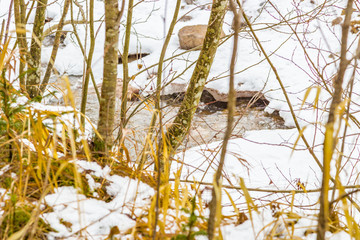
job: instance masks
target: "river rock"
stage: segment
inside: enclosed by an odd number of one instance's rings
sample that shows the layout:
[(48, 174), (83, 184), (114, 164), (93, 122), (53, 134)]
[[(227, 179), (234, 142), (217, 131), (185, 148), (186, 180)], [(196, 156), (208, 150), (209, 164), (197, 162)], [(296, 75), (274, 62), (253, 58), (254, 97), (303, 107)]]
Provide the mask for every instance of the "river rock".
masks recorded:
[[(220, 102), (228, 102), (228, 93), (224, 93), (214, 88), (209, 87), (205, 86), (203, 90), (207, 92), (202, 97), (201, 101), (205, 103)], [(170, 83), (164, 90), (163, 95), (170, 95), (178, 93), (185, 93), (188, 85), (185, 83), (177, 83), (173, 82), (175, 83)], [(259, 96), (259, 99), (265, 99), (265, 98), (262, 93), (260, 93), (257, 91), (240, 90), (236, 90), (235, 93), (235, 97), (238, 98), (251, 98), (255, 96)]]
[[(215, 100), (219, 102), (228, 102), (228, 93), (224, 93), (220, 92), (216, 89), (212, 88), (204, 87), (204, 91), (205, 90), (210, 93)], [(252, 91), (236, 90), (235, 93), (235, 97), (238, 98), (251, 98), (257, 95), (260, 98), (258, 99), (264, 99), (264, 98), (263, 94), (258, 92), (259, 91)], [(259, 96), (258, 94), (260, 94)]]
[[(181, 49), (188, 50), (202, 45), (205, 38), (206, 32), (208, 26), (206, 25), (192, 25), (190, 26), (186, 26), (180, 29), (178, 33), (179, 38), (180, 46)], [(221, 37), (224, 37), (225, 35), (224, 31), (221, 28)]]

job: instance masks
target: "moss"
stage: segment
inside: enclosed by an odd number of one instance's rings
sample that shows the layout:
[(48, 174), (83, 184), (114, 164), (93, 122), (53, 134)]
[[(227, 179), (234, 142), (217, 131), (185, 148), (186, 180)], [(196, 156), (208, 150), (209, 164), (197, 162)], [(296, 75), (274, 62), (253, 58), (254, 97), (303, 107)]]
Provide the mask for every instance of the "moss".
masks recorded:
[(2, 183), (6, 189), (9, 189), (13, 180), (11, 177), (5, 177), (3, 182)]
[[(4, 239), (19, 231), (24, 228), (31, 218), (31, 214), (34, 208), (28, 205), (18, 206), (14, 208), (10, 208), (10, 210), (5, 212), (3, 221), (0, 227), (0, 235), (1, 239)], [(28, 232), (31, 232), (35, 227), (35, 233), (33, 239), (47, 239), (45, 234), (51, 231), (56, 231), (50, 227), (51, 226), (46, 223), (40, 217), (36, 226), (31, 226)], [(29, 233), (27, 233), (24, 239), (29, 239)]]
[[(89, 197), (92, 193), (86, 179), (84, 174), (78, 173), (76, 168), (73, 163), (68, 163), (67, 165), (59, 175), (57, 179), (56, 180), (57, 184), (59, 187), (64, 186), (76, 186), (80, 188), (82, 192), (81, 193)], [(52, 163), (52, 170), (55, 170), (56, 173), (63, 161), (55, 161), (53, 162)], [(76, 182), (76, 174), (79, 174), (80, 180), (80, 182)]]
[[(29, 201), (37, 201), (40, 197), (42, 193), (43, 187), (42, 185), (46, 177), (46, 161), (44, 161), (42, 166), (38, 166), (39, 162), (35, 161), (28, 166), (24, 165), (22, 169), (20, 168), (20, 164), (17, 162), (12, 163), (9, 169), (11, 169), (0, 176), (0, 188), (10, 189), (12, 183), (15, 187), (22, 186), (26, 186), (26, 191), (25, 195)], [(78, 173), (76, 168), (73, 163), (68, 162), (66, 160), (51, 160), (50, 173), (50, 183), (53, 187), (70, 186), (75, 186), (81, 189), (81, 193), (87, 196), (91, 196), (92, 193), (85, 177), (85, 174)], [(68, 163), (67, 164), (58, 175), (55, 180), (55, 177), (60, 168), (62, 164), (67, 162)], [(23, 183), (19, 183), (19, 179), (14, 179), (13, 174), (21, 177)], [(38, 175), (37, 170), (40, 167), (42, 167), (41, 176)], [(36, 159), (35, 153), (30, 159)], [(80, 180), (78, 183), (76, 176), (78, 174)], [(16, 180), (15, 184), (12, 182)], [(21, 173), (20, 171), (24, 171)]]

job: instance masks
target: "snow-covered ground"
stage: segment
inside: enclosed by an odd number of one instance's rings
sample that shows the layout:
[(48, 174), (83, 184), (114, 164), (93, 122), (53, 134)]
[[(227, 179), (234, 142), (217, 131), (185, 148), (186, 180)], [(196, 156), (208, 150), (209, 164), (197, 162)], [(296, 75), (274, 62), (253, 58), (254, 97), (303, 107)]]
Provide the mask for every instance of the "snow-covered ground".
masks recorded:
[(110, 167), (101, 168), (98, 164), (84, 161), (78, 162), (80, 172), (85, 171), (90, 173), (86, 175), (91, 188), (95, 189), (100, 187), (101, 183), (95, 183), (93, 176), (104, 178), (109, 183), (106, 187), (107, 192), (114, 198), (109, 202), (106, 202), (92, 198), (87, 198), (72, 187), (59, 187), (55, 193), (47, 195), (44, 200), (45, 205), (53, 208), (54, 211), (43, 214), (43, 218), (58, 232), (49, 234), (49, 239), (55, 239), (55, 237), (61, 237), (67, 239), (79, 239), (80, 237), (94, 239), (104, 239), (109, 234), (112, 227), (117, 226), (119, 230), (122, 234), (135, 226), (136, 221), (131, 217), (135, 214), (140, 214), (143, 207), (150, 203), (151, 197), (154, 193), (154, 190), (145, 184), (129, 178), (125, 178), (114, 175), (110, 176)]
[[(263, 239), (278, 231), (278, 237), (292, 235), (299, 238), (316, 239), (315, 234), (307, 234), (316, 224), (317, 205), (321, 180), (321, 171), (314, 158), (305, 147), (296, 128), (282, 130), (247, 131), (243, 138), (230, 140), (224, 169), (223, 216), (236, 214), (232, 201), (240, 212), (252, 212), (252, 218), (242, 224), (229, 224), (222, 227), (223, 239)], [(276, 69), (289, 97), (290, 103), (309, 143), (318, 160), (322, 160), (323, 125), (327, 119), (327, 109), (331, 101), (330, 95), (325, 86), (332, 92), (332, 80), (339, 64), (341, 24), (334, 24), (333, 20), (340, 17), (347, 1), (341, 0), (320, 1), (280, 0), (275, 1), (255, 0), (245, 0), (243, 6), (263, 47)], [(79, 239), (81, 235), (90, 239), (105, 239), (112, 227), (117, 226), (122, 234), (129, 233), (135, 225), (132, 208), (146, 210), (155, 191), (144, 183), (110, 174), (110, 168), (102, 168), (94, 163), (78, 162), (80, 171), (90, 171), (92, 175), (104, 178), (111, 183), (105, 188), (114, 198), (108, 202), (86, 197), (71, 187), (63, 187), (45, 197), (44, 204), (54, 210), (42, 216), (58, 232), (49, 234), (49, 238)], [(135, 77), (131, 84), (139, 88), (144, 95), (152, 91), (155, 85), (156, 66), (142, 71), (158, 62), (164, 38), (164, 25), (169, 26), (176, 2), (161, 0), (136, 1), (133, 16), (133, 26), (131, 32), (130, 53), (149, 53), (149, 55), (129, 64), (129, 75)], [(288, 127), (295, 127), (293, 116), (275, 75), (247, 26), (240, 34), (235, 80), (237, 91), (261, 91), (269, 102), (265, 110), (270, 113), (278, 111)], [(188, 52), (180, 49), (177, 32), (186, 25), (207, 24), (210, 13), (210, 0), (199, 0), (193, 5), (182, 4), (179, 16), (189, 15), (191, 20), (178, 22), (166, 53), (166, 58), (171, 58), (166, 64), (164, 81), (186, 86), (194, 68), (189, 65), (198, 59), (199, 51)], [(220, 155), (221, 141), (199, 146), (177, 154), (171, 168), (172, 178), (180, 171), (183, 187), (195, 181), (211, 185)], [(61, 75), (82, 75), (84, 70), (83, 55), (73, 34), (72, 25), (66, 25), (65, 30), (69, 31), (65, 40), (65, 47), (60, 48), (54, 66)], [(228, 93), (229, 67), (233, 41), (231, 36), (219, 46), (206, 86), (222, 93)], [(341, 178), (344, 185), (358, 185), (358, 171), (357, 165), (359, 157), (358, 136), (358, 127), (354, 121), (349, 121), (344, 150), (344, 160)], [(97, 84), (102, 82), (104, 30), (104, 1), (95, 1), (96, 41), (92, 68)], [(51, 3), (47, 9), (47, 16), (54, 19), (45, 25), (45, 30), (56, 23), (61, 15), (62, 0)], [(249, 210), (239, 182), (242, 177), (259, 211)], [(77, 31), (84, 46), (89, 47), (88, 27), (84, 24), (77, 24)], [(354, 118), (359, 118), (359, 94), (352, 95), (351, 112)], [(357, 45), (356, 34), (350, 33), (348, 58), (352, 57)], [(223, 29), (226, 35), (231, 35), (232, 12), (226, 14)], [(52, 48), (48, 46), (42, 49), (42, 61), (45, 65), (49, 60)], [(329, 239), (351, 239), (345, 232), (329, 234)], [(126, 8), (120, 31), (120, 53), (123, 46)], [(359, 75), (355, 73), (354, 93), (359, 93)], [(0, 9), (0, 18), (6, 20), (8, 11), (6, 7)], [(202, 195), (206, 202), (210, 200), (210, 191), (205, 189)], [(74, 19), (82, 20), (78, 8), (74, 7)], [(353, 19), (359, 16), (359, 5), (356, 1)], [(297, 219), (292, 230), (286, 223), (290, 219)], [(345, 76), (344, 88), (348, 85), (351, 70)], [(176, 90), (170, 84), (164, 93), (172, 93)], [(10, 0), (0, 0), (1, 6), (9, 6)], [(89, 174), (88, 179), (94, 188), (98, 187)], [(315, 106), (317, 86), (320, 90), (316, 109)], [(34, 12), (30, 16), (28, 26), (31, 30)], [(118, 68), (118, 77), (122, 79), (122, 64)], [(304, 97), (309, 88), (313, 88), (305, 100)], [(273, 212), (280, 212), (281, 217), (276, 217)], [(13, 18), (9, 29), (14, 30)], [(273, 203), (278, 204), (275, 210), (271, 208)], [(305, 189), (310, 192), (298, 193)], [(354, 214), (356, 221), (360, 215)], [(258, 190), (275, 190), (266, 192)], [(288, 216), (295, 213), (297, 217)], [(71, 19), (69, 12), (67, 19)]]
[[(244, 8), (253, 24), (254, 29), (264, 48), (274, 65), (289, 95), (291, 103), (295, 109), (302, 124), (323, 121), (324, 115), (313, 114), (312, 109), (299, 111), (307, 87), (322, 85), (318, 70), (328, 84), (337, 70), (335, 60), (339, 55), (341, 25), (332, 25), (332, 20), (340, 16), (344, 1), (330, 1), (313, 4), (309, 1), (283, 1), (269, 2), (261, 0), (245, 1)], [(149, 67), (157, 63), (161, 50), (164, 37), (164, 14), (169, 25), (176, 1), (169, 1), (165, 12), (165, 0), (162, 1), (144, 1), (134, 7), (130, 46), (130, 53), (150, 53), (150, 55), (129, 64), (129, 75), (137, 77), (130, 83), (140, 88), (145, 93), (154, 89), (155, 83), (153, 79), (157, 70), (156, 66), (145, 71), (138, 67), (139, 62), (145, 67)], [(278, 110), (288, 126), (294, 126), (287, 104), (275, 76), (247, 28), (240, 33), (235, 82), (238, 90), (251, 91), (261, 91), (270, 102), (266, 111), (271, 112)], [(166, 62), (164, 83), (171, 81), (178, 84), (186, 84), (191, 77), (194, 66), (189, 65), (198, 58), (199, 51), (193, 51), (189, 52), (179, 49), (179, 41), (177, 33), (183, 26), (199, 24), (207, 24), (210, 13), (209, 7), (199, 7), (184, 4), (179, 14), (179, 18), (185, 15), (192, 17), (188, 22), (179, 21), (176, 25), (173, 36), (167, 50), (166, 59), (182, 53), (182, 55)], [(232, 50), (232, 37), (221, 44), (217, 52), (208, 80), (207, 88), (215, 89), (221, 93), (227, 93), (230, 58)], [(54, 66), (61, 74), (82, 75), (84, 67), (83, 56), (71, 32), (65, 40), (66, 47), (60, 49)], [(100, 84), (102, 77), (103, 62), (104, 22), (95, 22), (96, 40), (93, 66), (92, 66), (96, 81)], [(47, 15), (55, 19), (51, 22), (44, 29), (57, 22), (61, 15), (61, 1), (50, 5), (47, 11)], [(223, 29), (226, 35), (231, 33), (232, 12), (227, 12)], [(103, 2), (95, 1), (95, 19), (103, 20)], [(119, 48), (121, 52), (125, 32), (126, 10), (120, 30), (121, 37)], [(81, 40), (86, 38), (86, 25), (80, 24), (76, 27)], [(42, 63), (47, 63), (51, 53), (52, 47), (44, 47)], [(320, 96), (321, 103), (325, 105), (330, 95), (323, 89)], [(305, 105), (307, 109), (316, 95), (312, 94)], [(118, 68), (118, 76), (122, 78), (122, 64)], [(170, 87), (165, 88), (165, 93), (171, 93), (175, 90)], [(71, 25), (67, 25), (65, 30), (72, 31)], [(201, 5), (206, 4), (212, 1), (201, 1)], [(78, 16), (78, 12), (74, 11), (74, 17)], [(353, 38), (348, 41), (352, 42)]]

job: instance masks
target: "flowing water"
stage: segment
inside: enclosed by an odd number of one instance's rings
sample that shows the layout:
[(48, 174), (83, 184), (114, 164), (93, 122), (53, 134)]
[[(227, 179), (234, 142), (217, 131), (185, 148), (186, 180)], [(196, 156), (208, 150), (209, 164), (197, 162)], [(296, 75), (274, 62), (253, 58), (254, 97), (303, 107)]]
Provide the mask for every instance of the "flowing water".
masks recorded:
[[(189, 134), (181, 148), (187, 147), (191, 147), (216, 141), (222, 140), (227, 123), (227, 116), (226, 103), (205, 104), (201, 102), (198, 109), (195, 114)], [(251, 130), (274, 129), (285, 128), (283, 121), (276, 113), (271, 115), (264, 112), (266, 101), (260, 100), (251, 107), (247, 109), (248, 99), (238, 99), (235, 118), (235, 126), (232, 135), (233, 138), (240, 137), (247, 131)], [(127, 116), (131, 116), (124, 132), (127, 139), (128, 147), (137, 150), (141, 145), (148, 130), (153, 111), (153, 107), (148, 101), (145, 105), (139, 100), (127, 102), (129, 108)], [(180, 101), (174, 98), (179, 96), (177, 95), (163, 97), (162, 110), (163, 119), (162, 123), (165, 130), (170, 125), (178, 110)], [(86, 114), (96, 127), (98, 116), (99, 106), (95, 91), (90, 82), (86, 110)], [(69, 77), (73, 94), (74, 94), (77, 108), (80, 109), (81, 95), (81, 77), (73, 77)], [(116, 98), (116, 122), (119, 123), (120, 110), (120, 98)], [(62, 104), (62, 101), (52, 99), (51, 104)], [(114, 133), (119, 133), (117, 129)]]

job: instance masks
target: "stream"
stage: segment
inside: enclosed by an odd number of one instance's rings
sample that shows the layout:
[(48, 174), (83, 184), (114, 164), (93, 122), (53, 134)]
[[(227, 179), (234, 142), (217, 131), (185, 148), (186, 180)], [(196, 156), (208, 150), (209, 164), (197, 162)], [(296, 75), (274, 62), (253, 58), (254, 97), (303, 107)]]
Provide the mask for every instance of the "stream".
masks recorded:
[[(219, 102), (213, 103), (208, 103), (200, 102), (199, 106), (195, 114), (189, 134), (184, 143), (180, 149), (187, 148), (222, 140), (227, 124), (227, 116), (226, 103)], [(283, 129), (285, 128), (283, 119), (277, 113), (269, 114), (264, 111), (267, 103), (263, 100), (258, 100), (252, 107), (246, 108), (250, 99), (238, 99), (234, 118), (235, 126), (232, 135), (233, 138), (237, 138), (242, 137), (245, 131), (253, 130), (276, 129)], [(143, 142), (149, 126), (153, 111), (153, 106), (142, 104), (140, 98), (135, 101), (128, 101), (128, 117), (133, 111), (137, 111), (129, 120), (124, 132), (129, 144), (128, 148), (138, 149)], [(173, 94), (170, 96), (162, 96), (163, 116), (163, 125), (166, 129), (171, 123), (179, 109), (180, 101), (176, 98), (182, 95)], [(99, 105), (95, 91), (91, 83), (89, 84), (88, 98), (86, 108), (86, 114), (91, 121), (96, 126), (98, 118)], [(69, 76), (69, 80), (74, 98), (75, 96), (76, 107), (80, 110), (81, 96), (81, 88), (82, 76)], [(119, 123), (121, 97), (117, 96), (116, 103), (116, 123)], [(48, 104), (57, 105), (63, 105), (63, 100), (60, 98), (52, 98)], [(58, 88), (59, 84), (53, 80), (53, 84)], [(118, 134), (118, 128), (114, 132)], [(140, 103), (141, 107), (137, 107)]]

